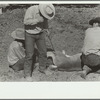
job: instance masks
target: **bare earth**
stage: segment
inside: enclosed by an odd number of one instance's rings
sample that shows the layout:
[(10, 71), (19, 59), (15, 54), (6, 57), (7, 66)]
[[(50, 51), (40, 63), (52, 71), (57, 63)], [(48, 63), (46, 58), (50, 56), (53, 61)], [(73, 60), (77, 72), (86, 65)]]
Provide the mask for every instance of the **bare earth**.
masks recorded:
[[(77, 53), (81, 51), (81, 49), (83, 42), (84, 36), (84, 32), (89, 26), (87, 21), (96, 16), (99, 16), (100, 8), (100, 6), (98, 6), (94, 8), (70, 8), (60, 7), (56, 7), (56, 14), (55, 18), (51, 21), (49, 23), (49, 27), (51, 35), (52, 42), (54, 46), (55, 50), (59, 50), (60, 51), (64, 49), (65, 51), (66, 49), (67, 54), (72, 55)], [(3, 82), (20, 82), (25, 80), (22, 80), (23, 76), (23, 71), (16, 73), (11, 69), (8, 67), (7, 56), (8, 49), (9, 45), (13, 40), (10, 36), (9, 34), (17, 28), (23, 28), (23, 20), (25, 9), (15, 9), (11, 11), (9, 10), (8, 10), (0, 16), (0, 81)], [(100, 75), (96, 73), (92, 73), (87, 76), (86, 79), (82, 79), (79, 75), (76, 75), (77, 71), (70, 72), (64, 71), (53, 71), (53, 74), (49, 76), (47, 76), (38, 72), (38, 68), (36, 68), (33, 73), (33, 77), (32, 75), (34, 81), (99, 81), (100, 79)], [(50, 46), (49, 42), (47, 40), (47, 45)]]

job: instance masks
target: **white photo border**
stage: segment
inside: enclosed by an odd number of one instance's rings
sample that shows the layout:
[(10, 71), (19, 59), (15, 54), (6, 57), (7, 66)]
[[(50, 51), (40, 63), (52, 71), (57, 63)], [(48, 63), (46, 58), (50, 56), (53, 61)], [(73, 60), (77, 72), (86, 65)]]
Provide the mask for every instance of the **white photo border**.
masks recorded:
[[(100, 82), (1, 82), (0, 85), (0, 99), (100, 99)], [(59, 3), (72, 4), (100, 4), (100, 1), (12, 1), (14, 2), (10, 1), (0, 1), (0, 4), (8, 4), (6, 3), (12, 4), (16, 3), (17, 4), (23, 4), (40, 3), (54, 3), (54, 4), (56, 3), (61, 4)]]

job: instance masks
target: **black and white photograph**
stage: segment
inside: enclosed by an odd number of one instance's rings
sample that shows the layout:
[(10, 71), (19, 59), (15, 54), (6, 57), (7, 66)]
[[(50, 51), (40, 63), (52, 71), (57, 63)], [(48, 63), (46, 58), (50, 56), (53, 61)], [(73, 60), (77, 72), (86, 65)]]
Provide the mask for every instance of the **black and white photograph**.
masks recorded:
[(50, 2), (44, 3), (11, 3), (7, 2), (9, 3), (0, 4), (0, 82), (74, 82), (79, 81), (83, 82), (88, 81), (100, 81), (100, 3), (60, 3), (58, 2), (54, 3)]
[(99, 95), (100, 89), (100, 1), (91, 1), (93, 0), (87, 1), (69, 1), (45, 1), (39, 0), (41, 1), (28, 0), (30, 1), (0, 1), (0, 99), (46, 99), (100, 99), (100, 93)]

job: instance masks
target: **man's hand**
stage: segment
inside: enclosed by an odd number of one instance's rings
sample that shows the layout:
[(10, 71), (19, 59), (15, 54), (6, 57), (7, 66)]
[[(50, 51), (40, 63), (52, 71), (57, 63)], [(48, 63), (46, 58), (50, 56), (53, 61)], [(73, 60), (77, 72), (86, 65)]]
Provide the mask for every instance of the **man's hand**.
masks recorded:
[(49, 36), (50, 34), (49, 30), (47, 29), (42, 30)]

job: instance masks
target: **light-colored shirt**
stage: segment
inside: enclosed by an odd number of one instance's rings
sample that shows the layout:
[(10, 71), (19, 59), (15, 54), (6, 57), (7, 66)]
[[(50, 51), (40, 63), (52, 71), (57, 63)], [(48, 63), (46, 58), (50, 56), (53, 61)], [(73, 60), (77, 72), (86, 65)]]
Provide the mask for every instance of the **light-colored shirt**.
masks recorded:
[[(47, 29), (48, 27), (48, 21), (41, 16), (39, 10), (39, 6), (38, 5), (34, 5), (34, 6), (29, 7), (26, 11), (24, 19), (25, 28), (27, 32), (31, 34), (35, 34), (40, 33), (43, 29)], [(39, 18), (41, 17), (45, 20), (43, 22), (39, 22)]]
[(8, 52), (7, 58), (9, 63), (9, 65), (13, 65), (20, 59), (24, 58), (25, 56), (25, 50), (22, 46), (22, 43), (15, 41), (13, 41), (10, 45)]
[(91, 54), (89, 53), (93, 53), (99, 55), (100, 55), (100, 27), (94, 27), (92, 28), (88, 28), (85, 33), (84, 46), (83, 44), (82, 52), (86, 55)]

